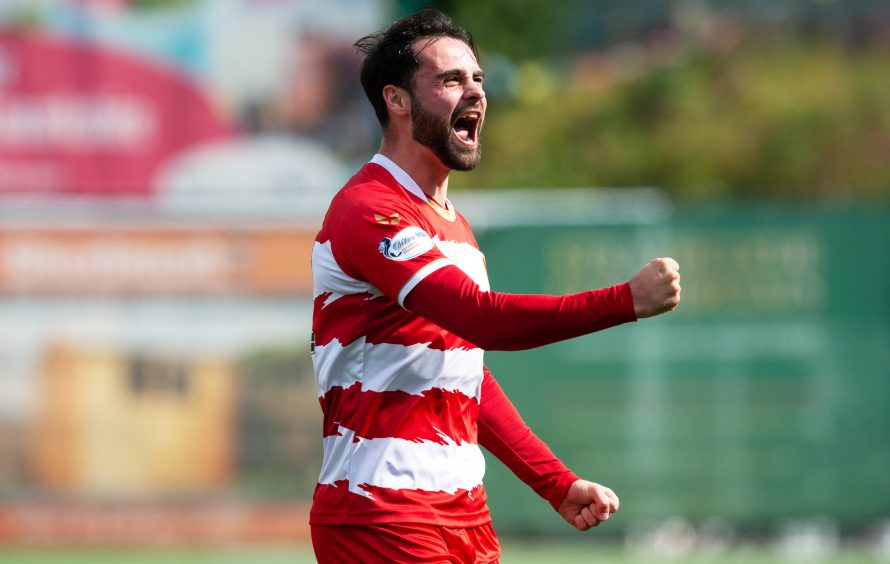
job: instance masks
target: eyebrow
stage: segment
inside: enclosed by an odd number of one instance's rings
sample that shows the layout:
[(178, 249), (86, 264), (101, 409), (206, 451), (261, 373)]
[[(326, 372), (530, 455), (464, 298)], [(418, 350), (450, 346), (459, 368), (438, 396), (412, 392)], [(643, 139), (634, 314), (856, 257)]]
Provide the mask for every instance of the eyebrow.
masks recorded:
[[(443, 71), (434, 76), (437, 79), (441, 79), (452, 76), (457, 75), (461, 76), (465, 76), (468, 74), (466, 72), (460, 69), (448, 69), (450, 70)], [(484, 72), (480, 70), (472, 73), (472, 77), (475, 78), (479, 77), (484, 79)]]

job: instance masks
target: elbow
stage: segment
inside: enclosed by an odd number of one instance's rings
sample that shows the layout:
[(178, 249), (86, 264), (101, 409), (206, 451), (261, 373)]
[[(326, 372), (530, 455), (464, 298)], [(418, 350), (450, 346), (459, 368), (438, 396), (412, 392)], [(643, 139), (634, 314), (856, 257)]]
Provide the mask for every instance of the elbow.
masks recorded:
[(442, 327), (464, 340), (485, 351), (500, 351), (517, 350), (511, 347), (512, 343), (507, 339), (500, 338), (493, 331), (485, 329), (482, 320), (471, 318), (463, 318)]
[(485, 334), (473, 332), (474, 334), (461, 335), (457, 333), (460, 337), (473, 344), (477, 347), (486, 351), (501, 352), (525, 350), (527, 347), (522, 346), (516, 339), (506, 338), (486, 332)]

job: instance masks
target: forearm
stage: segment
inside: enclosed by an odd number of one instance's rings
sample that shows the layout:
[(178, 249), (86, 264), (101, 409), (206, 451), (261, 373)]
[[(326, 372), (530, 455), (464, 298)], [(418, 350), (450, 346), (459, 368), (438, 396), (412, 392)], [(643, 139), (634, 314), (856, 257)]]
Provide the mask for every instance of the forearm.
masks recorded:
[(546, 444), (531, 431), (487, 368), (484, 368), (478, 425), (479, 443), (506, 465), (512, 472), (556, 509), (565, 498), (569, 488), (578, 478), (553, 453)]
[(450, 266), (432, 273), (412, 290), (404, 302), (406, 308), (485, 350), (524, 350), (579, 336), (635, 320), (633, 300), (628, 284), (563, 296), (532, 294), (524, 295), (481, 291), (477, 284), (456, 267)]

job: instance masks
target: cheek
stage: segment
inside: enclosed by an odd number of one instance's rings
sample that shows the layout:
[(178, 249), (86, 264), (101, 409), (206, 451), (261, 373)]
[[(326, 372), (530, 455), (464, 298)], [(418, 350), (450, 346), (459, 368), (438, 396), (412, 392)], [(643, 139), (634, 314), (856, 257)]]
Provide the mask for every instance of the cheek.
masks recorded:
[(440, 111), (446, 111), (450, 113), (456, 109), (459, 106), (461, 98), (460, 92), (450, 89), (439, 92), (435, 98), (431, 100), (431, 104)]

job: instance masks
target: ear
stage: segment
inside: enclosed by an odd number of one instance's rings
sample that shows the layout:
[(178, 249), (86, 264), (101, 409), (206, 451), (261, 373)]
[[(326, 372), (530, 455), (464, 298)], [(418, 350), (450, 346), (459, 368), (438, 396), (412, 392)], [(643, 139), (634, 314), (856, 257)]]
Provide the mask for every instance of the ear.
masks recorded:
[(411, 102), (410, 95), (405, 89), (392, 85), (386, 85), (383, 89), (383, 99), (389, 111), (394, 115), (409, 115), (411, 110)]

